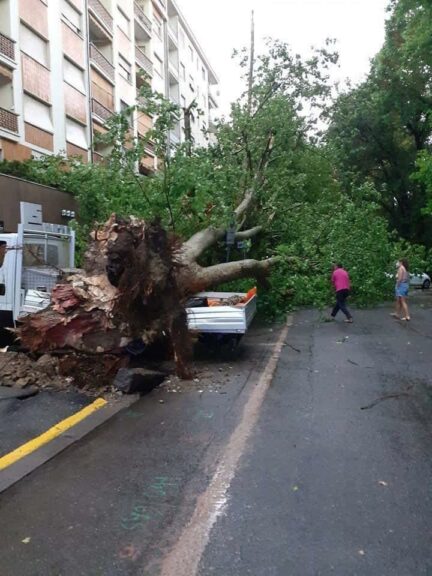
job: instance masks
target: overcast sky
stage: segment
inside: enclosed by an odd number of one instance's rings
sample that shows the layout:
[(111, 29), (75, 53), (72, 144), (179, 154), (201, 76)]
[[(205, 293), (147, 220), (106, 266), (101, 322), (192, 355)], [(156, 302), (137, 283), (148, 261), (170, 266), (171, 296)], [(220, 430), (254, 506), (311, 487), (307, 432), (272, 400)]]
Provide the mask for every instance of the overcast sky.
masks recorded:
[(340, 57), (340, 69), (338, 73), (340, 81), (348, 77), (355, 82), (361, 80), (368, 71), (370, 58), (377, 52), (383, 43), (386, 0), (177, 0), (178, 4), (191, 26), (197, 38), (207, 55), (220, 80), (221, 108), (224, 112), (229, 111), (229, 102), (237, 97), (241, 89), (238, 68), (231, 59), (233, 49), (248, 46), (250, 31), (250, 10), (255, 9), (256, 40), (259, 47), (265, 37), (277, 38), (289, 42), (295, 51), (303, 54), (307, 52), (311, 45), (321, 46), (327, 37), (337, 38)]

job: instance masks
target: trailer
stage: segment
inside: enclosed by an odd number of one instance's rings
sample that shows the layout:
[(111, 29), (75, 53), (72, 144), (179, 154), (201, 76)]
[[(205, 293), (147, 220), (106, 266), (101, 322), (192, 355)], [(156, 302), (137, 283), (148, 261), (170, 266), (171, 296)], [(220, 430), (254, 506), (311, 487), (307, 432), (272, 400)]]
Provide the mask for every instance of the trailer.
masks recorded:
[(41, 310), (48, 306), (50, 302), (52, 289), (59, 281), (65, 271), (73, 269), (74, 265), (75, 239), (74, 231), (68, 226), (43, 222), (42, 207), (37, 204), (21, 202), (20, 208), (21, 218), (17, 233), (0, 233), (0, 326), (4, 327), (14, 325), (21, 316)]
[(188, 327), (191, 332), (198, 334), (199, 340), (211, 348), (232, 351), (236, 349), (242, 337), (246, 333), (252, 322), (257, 310), (257, 299), (256, 290), (252, 289), (249, 293), (231, 292), (200, 292), (186, 304)]

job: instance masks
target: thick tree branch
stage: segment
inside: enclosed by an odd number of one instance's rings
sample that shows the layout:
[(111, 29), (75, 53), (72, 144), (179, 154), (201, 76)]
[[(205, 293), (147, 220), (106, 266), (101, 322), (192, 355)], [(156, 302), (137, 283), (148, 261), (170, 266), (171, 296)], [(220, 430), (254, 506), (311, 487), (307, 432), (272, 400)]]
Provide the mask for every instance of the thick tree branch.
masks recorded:
[(236, 219), (238, 220), (244, 216), (248, 211), (251, 205), (254, 198), (255, 192), (253, 187), (249, 187), (246, 191), (241, 202), (237, 207), (234, 212)]
[[(208, 228), (198, 232), (183, 244), (182, 249), (182, 257), (185, 261), (192, 262), (196, 261), (203, 252), (219, 241), (223, 239), (226, 233), (226, 230), (222, 228)], [(236, 240), (245, 240), (254, 237), (262, 231), (262, 226), (257, 226), (247, 230), (237, 232), (235, 236)]]
[(265, 276), (270, 272), (271, 266), (280, 261), (280, 257), (274, 257), (261, 261), (250, 259), (216, 265), (205, 268), (201, 268), (199, 272), (199, 278), (202, 284), (207, 288), (230, 281), (242, 278), (257, 278)]
[(253, 183), (246, 191), (241, 202), (237, 207), (234, 212), (237, 221), (246, 215), (253, 203), (257, 188), (262, 184), (265, 178), (265, 172), (268, 165), (273, 148), (273, 134), (269, 134), (266, 145), (261, 157), (258, 170), (255, 175)]
[(210, 227), (196, 233), (183, 244), (182, 249), (182, 257), (189, 261), (195, 261), (202, 253), (224, 237), (226, 230), (223, 228), (216, 228)]
[(263, 226), (256, 226), (256, 227), (246, 230), (237, 232), (235, 236), (236, 240), (244, 240), (252, 238), (257, 235), (263, 230)]

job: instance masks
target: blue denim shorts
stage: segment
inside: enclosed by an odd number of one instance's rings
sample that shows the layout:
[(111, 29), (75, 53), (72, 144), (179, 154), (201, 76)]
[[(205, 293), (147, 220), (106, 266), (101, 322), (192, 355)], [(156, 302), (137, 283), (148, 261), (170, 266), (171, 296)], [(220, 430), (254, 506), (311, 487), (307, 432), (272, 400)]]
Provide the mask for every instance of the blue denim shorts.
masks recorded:
[(408, 296), (409, 288), (409, 283), (407, 282), (403, 282), (398, 285), (396, 285), (396, 287), (395, 291), (396, 297), (406, 297)]

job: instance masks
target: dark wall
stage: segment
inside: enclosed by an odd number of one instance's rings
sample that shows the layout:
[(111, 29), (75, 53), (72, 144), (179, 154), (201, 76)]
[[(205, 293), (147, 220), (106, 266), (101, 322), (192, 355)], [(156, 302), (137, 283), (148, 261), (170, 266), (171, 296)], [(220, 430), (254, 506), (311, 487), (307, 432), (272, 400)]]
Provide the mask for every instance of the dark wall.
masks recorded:
[(44, 222), (59, 224), (68, 224), (70, 219), (61, 216), (62, 210), (68, 210), (77, 212), (78, 208), (77, 202), (70, 194), (56, 190), (55, 188), (48, 187), (7, 175), (0, 174), (0, 221), (4, 221), (4, 232), (16, 232), (18, 223), (20, 222), (20, 202), (23, 201), (42, 205), (43, 217)]

